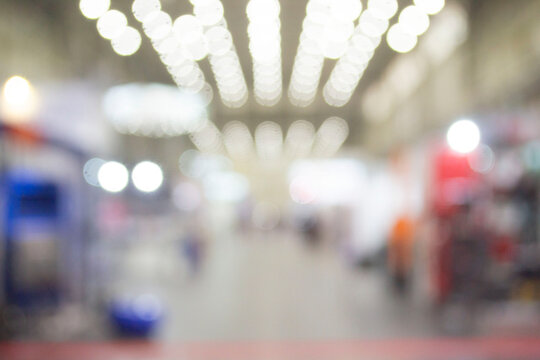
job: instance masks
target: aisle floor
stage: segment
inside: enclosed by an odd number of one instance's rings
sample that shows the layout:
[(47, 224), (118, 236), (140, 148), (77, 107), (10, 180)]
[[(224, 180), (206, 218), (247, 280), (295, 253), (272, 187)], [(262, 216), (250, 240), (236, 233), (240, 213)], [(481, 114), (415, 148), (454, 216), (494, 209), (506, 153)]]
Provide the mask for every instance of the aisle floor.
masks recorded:
[(354, 269), (347, 265), (336, 249), (330, 246), (311, 249), (290, 233), (257, 234), (246, 237), (221, 239), (212, 244), (204, 261), (201, 272), (192, 278), (168, 279), (160, 288), (161, 295), (165, 300), (168, 317), (159, 336), (166, 340), (243, 340), (268, 339), (343, 339), (415, 336), (430, 336), (432, 329), (425, 310), (411, 299), (402, 299), (390, 290), (385, 274), (381, 271)]

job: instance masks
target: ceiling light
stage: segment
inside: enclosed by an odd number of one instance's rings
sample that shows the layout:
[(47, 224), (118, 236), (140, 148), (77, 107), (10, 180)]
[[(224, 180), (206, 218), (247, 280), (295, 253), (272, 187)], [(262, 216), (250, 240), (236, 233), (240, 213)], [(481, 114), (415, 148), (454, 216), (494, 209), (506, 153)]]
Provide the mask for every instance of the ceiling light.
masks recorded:
[(418, 7), (413, 5), (411, 5), (403, 9), (400, 14), (399, 18), (399, 22), (404, 29), (414, 35), (418, 36), (424, 33), (429, 27), (430, 23), (429, 16)]
[(139, 48), (141, 44), (141, 37), (138, 31), (132, 27), (126, 26), (120, 35), (115, 37), (111, 40), (111, 44), (114, 51), (119, 55), (124, 56), (128, 56), (134, 54)]
[(452, 124), (448, 130), (447, 135), (447, 142), (451, 149), (459, 153), (466, 154), (475, 150), (480, 143), (481, 135), (478, 127), (472, 120), (459, 120)]
[(163, 181), (163, 172), (159, 165), (155, 163), (148, 161), (144, 161), (139, 163), (133, 168), (131, 176), (134, 185), (139, 191), (148, 193), (156, 191), (162, 185)]
[(103, 15), (109, 9), (110, 5), (110, 0), (81, 0), (79, 3), (79, 7), (81, 12), (86, 18), (91, 19), (96, 19)]
[(416, 35), (409, 33), (399, 22), (390, 28), (387, 35), (387, 43), (394, 51), (402, 53), (406, 53), (410, 51), (415, 47), (417, 43), (417, 39)]
[(98, 175), (98, 181), (100, 186), (105, 190), (109, 192), (116, 193), (121, 191), (125, 189), (128, 183), (129, 179), (129, 174), (127, 168), (122, 164), (118, 162), (113, 161), (109, 161), (104, 164), (99, 168)]
[(104, 38), (109, 40), (121, 34), (122, 32), (128, 24), (126, 16), (121, 12), (117, 10), (109, 10), (98, 19), (97, 24), (97, 29), (100, 35)]
[(378, 18), (384, 19), (388, 20), (394, 16), (398, 9), (398, 4), (397, 0), (368, 0), (368, 7), (372, 15)]
[[(161, 10), (161, 2), (158, 0), (134, 0), (132, 6), (132, 11), (134, 16), (139, 22), (143, 22), (148, 15), (156, 11)], [(93, 0), (88, 0), (91, 1)]]
[(445, 0), (414, 0), (415, 5), (419, 7), (421, 9), (427, 14), (431, 15), (435, 15), (443, 9), (445, 5)]
[(162, 11), (154, 11), (145, 17), (143, 24), (143, 28), (146, 34), (149, 38), (153, 40), (162, 39), (169, 35), (171, 31), (172, 27), (172, 21), (170, 15)]
[(206, 26), (210, 26), (214, 25), (218, 23), (223, 19), (224, 11), (221, 1), (217, 0), (208, 0), (203, 2), (202, 1), (194, 3), (194, 13), (196, 17), (200, 20), (202, 24)]
[(12, 76), (5, 83), (2, 90), (2, 97), (0, 105), (0, 111), (4, 121), (16, 123), (29, 120), (37, 113), (37, 97), (35, 91), (29, 81), (23, 77), (19, 76)]

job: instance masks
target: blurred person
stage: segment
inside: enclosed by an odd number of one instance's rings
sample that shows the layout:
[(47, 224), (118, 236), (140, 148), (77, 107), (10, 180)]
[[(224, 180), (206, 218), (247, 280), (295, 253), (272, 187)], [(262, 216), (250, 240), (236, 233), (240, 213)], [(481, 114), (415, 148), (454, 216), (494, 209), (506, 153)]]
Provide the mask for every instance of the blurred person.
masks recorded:
[(395, 289), (401, 293), (406, 292), (410, 278), (413, 258), (414, 228), (413, 222), (408, 215), (402, 214), (404, 215), (399, 216), (391, 230), (388, 246), (388, 265)]
[(199, 273), (204, 255), (205, 249), (205, 243), (204, 238), (200, 231), (201, 227), (193, 224), (190, 224), (187, 228), (187, 230), (181, 239), (181, 244), (182, 254), (187, 262), (190, 276), (194, 276)]
[(312, 246), (317, 246), (321, 241), (321, 226), (319, 218), (316, 214), (310, 214), (306, 216), (301, 220), (301, 230), (304, 236), (306, 243)]

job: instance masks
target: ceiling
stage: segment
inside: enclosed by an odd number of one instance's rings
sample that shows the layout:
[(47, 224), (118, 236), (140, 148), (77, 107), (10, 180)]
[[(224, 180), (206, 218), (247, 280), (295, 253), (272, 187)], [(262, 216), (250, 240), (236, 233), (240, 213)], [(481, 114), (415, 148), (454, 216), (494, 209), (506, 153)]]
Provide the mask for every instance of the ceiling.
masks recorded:
[[(138, 52), (131, 56), (121, 57), (112, 50), (109, 42), (100, 37), (96, 29), (96, 21), (87, 19), (80, 14), (78, 1), (36, 0), (18, 0), (3, 4), (0, 14), (0, 44), (4, 50), (6, 63), (0, 68), (1, 76), (6, 77), (14, 73), (23, 73), (37, 81), (64, 81), (78, 80), (87, 81), (102, 90), (115, 85), (131, 82), (157, 82), (173, 84), (172, 80), (146, 36)], [(242, 120), (253, 130), (260, 123), (266, 120), (275, 121), (286, 127), (295, 120), (306, 119), (318, 127), (327, 117), (338, 116), (347, 120), (350, 128), (349, 144), (360, 145), (363, 121), (360, 109), (360, 100), (365, 89), (379, 77), (396, 53), (389, 48), (383, 38), (349, 103), (341, 108), (330, 107), (323, 99), (321, 89), (334, 66), (336, 60), (326, 59), (316, 99), (312, 104), (304, 108), (293, 106), (287, 98), (287, 89), (290, 79), (306, 9), (307, 0), (281, 0), (281, 37), (283, 80), (283, 95), (279, 103), (271, 107), (260, 106), (252, 97), (252, 60), (248, 45), (246, 6), (249, 0), (222, 0), (225, 15), (250, 93), (249, 101), (239, 109), (230, 109), (223, 105), (217, 93), (213, 76), (207, 58), (199, 62), (207, 81), (214, 87), (214, 98), (209, 107), (211, 119), (221, 128), (229, 120)], [(180, 15), (192, 13), (193, 7), (188, 0), (162, 0), (162, 7), (174, 19)], [(128, 17), (129, 25), (141, 29), (141, 25), (131, 15), (132, 0), (111, 0), (111, 8), (123, 11)], [(410, 5), (411, 1), (399, 0), (400, 8)]]

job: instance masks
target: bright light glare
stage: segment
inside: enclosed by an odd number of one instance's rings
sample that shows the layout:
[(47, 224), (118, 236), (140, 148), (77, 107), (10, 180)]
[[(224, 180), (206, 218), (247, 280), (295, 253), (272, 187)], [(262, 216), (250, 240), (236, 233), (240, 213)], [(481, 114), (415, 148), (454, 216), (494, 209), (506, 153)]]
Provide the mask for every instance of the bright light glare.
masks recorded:
[(31, 86), (28, 80), (22, 77), (18, 76), (13, 76), (7, 80), (4, 86), (3, 91), (3, 96), (6, 101), (11, 104), (21, 104), (25, 103), (30, 96), (32, 91)]
[(34, 90), (28, 80), (20, 76), (14, 76), (9, 78), (4, 85), (2, 93), (2, 105), (0, 109), (5, 120), (11, 121), (12, 120), (16, 121), (27, 120), (33, 115), (34, 115), (37, 109), (37, 102)]
[(161, 4), (159, 0), (135, 0), (132, 5), (132, 12), (135, 17), (139, 22), (143, 22), (148, 15), (155, 11), (161, 10)]
[(397, 0), (368, 0), (368, 7), (371, 13), (376, 17), (383, 19), (389, 19), (394, 16), (398, 9), (398, 4)]
[(254, 92), (256, 101), (262, 105), (267, 106), (273, 106), (280, 100), (282, 91), (281, 60), (281, 46), (280, 23), (279, 17), (280, 9), (279, 1), (275, 0), (250, 0), (246, 8), (246, 12), (250, 22), (248, 27), (249, 43), (250, 52), (253, 60)]
[(341, 21), (346, 22), (350, 22), (356, 20), (360, 14), (362, 10), (362, 4), (360, 0), (334, 0), (330, 2), (331, 13), (333, 17)]
[(156, 164), (152, 162), (148, 161), (144, 161), (137, 164), (134, 168), (132, 172), (132, 180), (135, 187), (139, 190), (143, 192), (154, 192), (162, 185), (163, 181), (163, 173), (161, 168)]
[(414, 0), (414, 4), (420, 8), (427, 14), (432, 15), (436, 14), (442, 10), (445, 5), (445, 0)]
[(216, 24), (223, 19), (224, 9), (221, 1), (217, 0), (205, 0), (207, 1), (196, 2), (194, 5), (194, 13), (197, 18), (206, 26), (211, 26)]
[(103, 15), (110, 7), (110, 0), (81, 0), (79, 4), (80, 11), (86, 18), (91, 19), (96, 19)]
[(129, 174), (127, 168), (122, 164), (118, 162), (113, 161), (109, 161), (100, 167), (98, 173), (98, 181), (100, 186), (105, 190), (109, 192), (116, 193), (121, 191), (126, 188), (129, 180)]
[(247, 15), (250, 21), (261, 22), (268, 22), (272, 19), (278, 17), (280, 12), (280, 7), (279, 2), (272, 0), (251, 0), (248, 4), (246, 10)]
[(135, 29), (131, 27), (127, 26), (121, 34), (112, 39), (111, 44), (114, 51), (119, 55), (124, 56), (128, 56), (134, 54), (139, 48), (141, 44), (141, 36), (139, 32)]
[(163, 39), (170, 34), (172, 27), (172, 21), (170, 16), (166, 12), (160, 11), (155, 11), (150, 14), (146, 16), (143, 22), (143, 28), (146, 34), (150, 39), (155, 40)]
[(97, 29), (100, 35), (104, 38), (109, 40), (121, 34), (127, 25), (128, 24), (126, 16), (121, 12), (117, 10), (109, 10), (98, 19), (97, 24)]
[(413, 5), (404, 8), (400, 14), (399, 19), (399, 23), (409, 32), (414, 35), (420, 35), (427, 31), (430, 25), (429, 16), (418, 7)]
[(473, 121), (469, 120), (459, 120), (451, 125), (447, 133), (447, 142), (451, 149), (459, 153), (466, 154), (471, 152), (475, 150), (478, 146), (480, 142), (481, 137), (479, 128)]
[(387, 34), (387, 43), (394, 51), (402, 53), (406, 53), (412, 50), (416, 46), (417, 42), (417, 37), (409, 32), (399, 23), (397, 23), (390, 28)]

